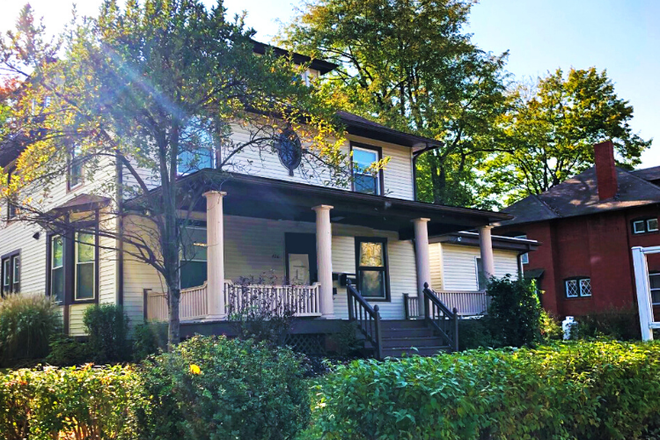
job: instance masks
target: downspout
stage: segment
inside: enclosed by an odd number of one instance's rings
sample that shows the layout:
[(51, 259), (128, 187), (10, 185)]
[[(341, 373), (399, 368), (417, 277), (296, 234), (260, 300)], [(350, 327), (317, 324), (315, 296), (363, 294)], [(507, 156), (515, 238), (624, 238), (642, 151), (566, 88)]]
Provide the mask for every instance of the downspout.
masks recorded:
[(116, 245), (117, 249), (116, 272), (116, 301), (118, 305), (122, 306), (124, 302), (124, 261), (123, 222), (123, 169), (121, 161), (119, 159), (119, 153), (116, 153), (116, 174), (115, 178), (116, 182), (117, 216), (116, 226), (117, 230), (117, 241)]

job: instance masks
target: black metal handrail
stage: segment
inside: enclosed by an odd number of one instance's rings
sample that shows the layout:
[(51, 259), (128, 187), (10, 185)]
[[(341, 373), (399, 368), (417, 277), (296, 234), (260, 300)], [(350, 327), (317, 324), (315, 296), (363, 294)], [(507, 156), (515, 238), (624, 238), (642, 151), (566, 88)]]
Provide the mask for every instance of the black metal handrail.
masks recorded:
[(433, 291), (429, 287), (428, 283), (424, 284), (423, 294), (425, 298), (424, 305), (425, 320), (429, 322), (440, 335), (454, 351), (458, 351), (458, 337), (459, 333), (458, 326), (458, 312), (456, 308), (451, 311), (444, 305)]
[(379, 306), (375, 305), (373, 308), (349, 282), (347, 286), (348, 304), (349, 320), (357, 322), (358, 327), (367, 339), (374, 346), (375, 352), (376, 359), (382, 359), (382, 351), (381, 318), (379, 312)]

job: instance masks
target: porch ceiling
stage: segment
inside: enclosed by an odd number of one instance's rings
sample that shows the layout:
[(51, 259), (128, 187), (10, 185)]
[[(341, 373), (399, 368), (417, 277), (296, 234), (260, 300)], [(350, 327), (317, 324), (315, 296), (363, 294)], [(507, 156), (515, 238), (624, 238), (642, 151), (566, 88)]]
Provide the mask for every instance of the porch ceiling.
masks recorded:
[[(383, 230), (398, 231), (401, 240), (414, 238), (414, 234), (412, 220), (420, 217), (429, 218), (429, 236), (468, 229), (511, 218), (508, 214), (487, 211), (430, 204), (386, 197), (358, 193), (324, 187), (253, 176), (233, 174), (219, 185), (215, 182), (212, 189), (225, 191), (224, 214), (228, 215), (310, 222), (315, 222), (315, 214), (311, 207), (319, 205), (330, 205), (334, 207), (331, 212), (331, 222), (336, 223), (360, 226)], [(216, 179), (209, 179), (203, 173), (218, 173), (212, 170), (203, 170), (183, 178), (186, 184), (198, 190)], [(193, 209), (204, 213), (206, 209), (205, 199), (201, 199)]]

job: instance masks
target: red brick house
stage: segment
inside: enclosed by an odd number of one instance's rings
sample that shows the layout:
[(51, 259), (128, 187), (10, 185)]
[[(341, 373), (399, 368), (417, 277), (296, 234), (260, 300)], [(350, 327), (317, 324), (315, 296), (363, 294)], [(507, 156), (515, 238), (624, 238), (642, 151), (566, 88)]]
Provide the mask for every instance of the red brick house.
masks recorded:
[[(529, 254), (523, 267), (527, 276), (536, 278), (544, 293), (541, 298), (543, 307), (561, 317), (636, 306), (635, 287), (631, 248), (635, 246), (660, 246), (658, 219), (660, 212), (660, 167), (629, 171), (616, 167), (611, 142), (595, 145), (595, 166), (539, 195), (532, 195), (506, 208), (505, 212), (516, 216), (513, 220), (502, 222), (495, 231), (500, 235), (521, 236), (539, 241), (541, 245), (537, 251)], [(653, 301), (654, 305), (660, 305), (660, 254), (650, 255), (648, 260)]]

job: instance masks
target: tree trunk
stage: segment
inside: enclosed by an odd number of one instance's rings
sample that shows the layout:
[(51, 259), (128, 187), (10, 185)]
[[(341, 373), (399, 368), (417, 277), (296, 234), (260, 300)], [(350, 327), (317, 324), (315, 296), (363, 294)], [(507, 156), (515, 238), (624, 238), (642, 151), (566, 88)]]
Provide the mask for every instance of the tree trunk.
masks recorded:
[(169, 305), (168, 309), (169, 315), (168, 338), (168, 351), (171, 351), (174, 346), (180, 342), (180, 290), (177, 284), (176, 286), (168, 286), (168, 291)]

